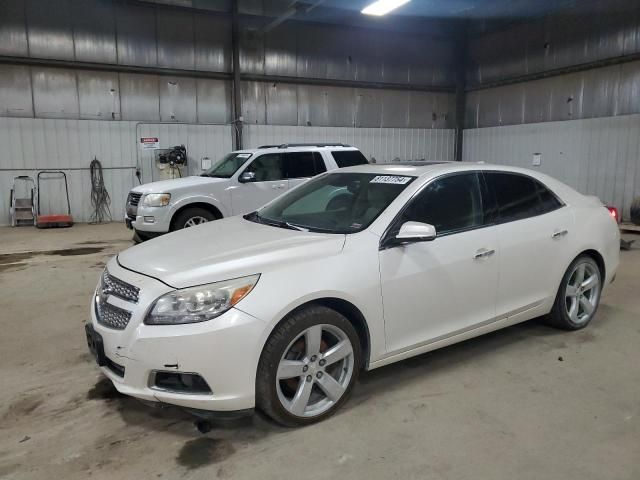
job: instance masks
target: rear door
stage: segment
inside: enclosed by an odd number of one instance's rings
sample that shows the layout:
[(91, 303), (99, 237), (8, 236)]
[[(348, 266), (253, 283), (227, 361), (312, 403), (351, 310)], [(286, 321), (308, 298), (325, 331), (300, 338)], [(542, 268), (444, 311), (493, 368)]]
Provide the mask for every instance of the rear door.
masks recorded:
[(499, 317), (515, 315), (533, 310), (554, 298), (569, 255), (569, 239), (572, 234), (573, 218), (570, 211), (555, 195), (536, 179), (522, 174), (506, 172), (485, 172), (484, 176), (490, 191), (494, 194), (497, 205), (496, 230), (499, 252), (499, 279), (496, 306), (496, 313)]
[(254, 180), (249, 182), (241, 183), (231, 190), (232, 206), (233, 215), (243, 214), (253, 211), (272, 200), (287, 190), (288, 186), (286, 175), (284, 159), (282, 153), (269, 153), (257, 157), (240, 173), (239, 179), (244, 172), (251, 172), (255, 174)]
[(289, 152), (283, 154), (285, 171), (288, 181), (288, 188), (292, 188), (304, 182), (310, 178), (327, 170), (321, 154), (318, 152), (303, 151), (305, 152)]

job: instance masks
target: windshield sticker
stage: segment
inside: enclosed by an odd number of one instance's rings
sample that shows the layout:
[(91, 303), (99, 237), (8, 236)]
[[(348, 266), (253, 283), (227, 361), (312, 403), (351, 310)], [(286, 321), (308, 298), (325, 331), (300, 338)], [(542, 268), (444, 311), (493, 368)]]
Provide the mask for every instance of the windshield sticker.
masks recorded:
[(236, 157), (241, 158), (249, 158), (251, 155), (251, 153), (241, 153), (236, 155), (238, 156)]
[(385, 175), (383, 176), (377, 176), (372, 179), (369, 183), (390, 184), (394, 184), (403, 185), (408, 183), (411, 179), (411, 177), (391, 175)]

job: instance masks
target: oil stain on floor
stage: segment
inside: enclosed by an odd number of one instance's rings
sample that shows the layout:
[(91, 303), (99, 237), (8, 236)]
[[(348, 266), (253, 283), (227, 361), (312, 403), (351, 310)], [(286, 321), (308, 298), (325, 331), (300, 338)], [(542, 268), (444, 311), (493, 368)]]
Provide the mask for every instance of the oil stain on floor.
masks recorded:
[(107, 247), (80, 247), (76, 248), (72, 248), (51, 250), (22, 252), (6, 254), (0, 254), (0, 266), (12, 264), (14, 265), (37, 256), (74, 256), (95, 254), (103, 251)]
[(176, 459), (178, 464), (189, 469), (195, 469), (220, 462), (228, 458), (235, 453), (235, 449), (229, 441), (204, 437), (188, 441), (184, 445), (181, 449)]

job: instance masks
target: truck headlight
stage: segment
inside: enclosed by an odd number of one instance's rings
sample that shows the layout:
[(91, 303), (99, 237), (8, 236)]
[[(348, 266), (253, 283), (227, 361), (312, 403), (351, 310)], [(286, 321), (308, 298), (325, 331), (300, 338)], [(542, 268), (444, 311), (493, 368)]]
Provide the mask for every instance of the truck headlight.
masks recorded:
[(167, 293), (156, 300), (143, 323), (150, 325), (170, 325), (203, 322), (219, 316), (230, 309), (248, 295), (260, 278), (260, 274), (240, 278), (177, 290)]
[(152, 193), (150, 194), (146, 194), (143, 199), (142, 203), (144, 206), (155, 207), (159, 207), (168, 205), (170, 201), (171, 195), (167, 193)]

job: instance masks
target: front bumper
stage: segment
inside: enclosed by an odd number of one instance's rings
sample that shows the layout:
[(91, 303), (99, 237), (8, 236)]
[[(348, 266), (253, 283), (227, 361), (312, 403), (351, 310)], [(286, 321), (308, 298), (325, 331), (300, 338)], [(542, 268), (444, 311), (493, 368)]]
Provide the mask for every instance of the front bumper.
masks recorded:
[[(128, 325), (122, 330), (116, 330), (99, 324), (92, 304), (91, 311), (91, 326), (100, 338), (104, 352), (104, 359), (100, 368), (119, 392), (144, 400), (165, 403), (200, 410), (227, 412), (249, 409), (255, 406), (255, 377), (265, 325), (263, 321), (234, 308), (215, 319), (203, 323), (169, 326), (145, 325), (142, 321), (151, 302), (171, 289), (159, 281), (122, 269), (113, 259), (108, 266), (110, 273), (117, 278), (140, 287), (141, 296), (136, 306), (112, 297), (108, 301), (122, 308), (129, 308), (133, 313)], [(155, 388), (150, 382), (156, 371), (197, 373), (205, 380), (212, 390), (211, 394), (178, 393)]]
[(135, 208), (129, 209), (124, 217), (125, 222), (128, 228), (143, 232), (164, 233), (169, 232), (172, 215), (170, 206), (162, 207), (147, 207), (140, 204)]

